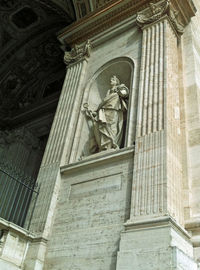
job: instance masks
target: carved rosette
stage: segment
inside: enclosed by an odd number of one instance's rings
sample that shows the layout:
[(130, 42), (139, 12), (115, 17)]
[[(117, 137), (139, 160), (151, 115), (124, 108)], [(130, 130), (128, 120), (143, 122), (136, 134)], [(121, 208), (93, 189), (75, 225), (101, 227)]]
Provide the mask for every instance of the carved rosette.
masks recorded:
[(64, 57), (64, 63), (67, 65), (73, 64), (78, 62), (82, 60), (84, 60), (90, 57), (91, 49), (91, 43), (89, 39), (83, 46), (75, 45), (74, 46), (71, 50), (72, 51), (66, 51)]
[(155, 3), (150, 3), (148, 8), (142, 11), (137, 14), (137, 23), (140, 27), (144, 27), (148, 25), (156, 22), (167, 16), (169, 20), (178, 34), (183, 34), (184, 30), (184, 26), (179, 22), (179, 17), (178, 19), (179, 12), (176, 11), (172, 6), (170, 0), (163, 0), (158, 3), (154, 4)]

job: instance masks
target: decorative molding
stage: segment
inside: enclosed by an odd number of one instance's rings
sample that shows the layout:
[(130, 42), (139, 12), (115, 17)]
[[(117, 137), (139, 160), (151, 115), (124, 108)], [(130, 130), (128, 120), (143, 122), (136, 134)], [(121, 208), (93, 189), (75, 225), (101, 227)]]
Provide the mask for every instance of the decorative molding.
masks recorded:
[[(111, 1), (86, 16), (78, 21), (67, 27), (58, 33), (58, 38), (62, 44), (69, 44), (67, 45), (79, 44), (88, 39), (91, 39), (95, 36), (105, 31), (115, 25), (135, 15), (145, 9), (149, 8), (149, 3), (153, 1), (154, 4), (162, 2), (158, 0), (151, 1), (147, 0), (119, 0), (117, 1)], [(178, 0), (171, 0), (169, 4), (173, 6), (172, 13), (170, 15), (170, 19), (173, 24), (177, 24), (176, 28), (179, 28), (178, 22), (174, 22), (177, 16), (179, 17), (179, 20), (184, 27), (189, 23), (191, 17), (195, 15), (196, 9), (192, 1), (186, 0), (181, 0), (181, 6)], [(177, 12), (173, 11), (177, 9)], [(133, 18), (133, 24), (134, 22), (134, 16)], [(178, 31), (181, 32), (181, 30)]]
[(64, 29), (58, 33), (58, 38), (62, 44), (79, 44), (85, 40), (89, 39), (95, 35), (100, 33), (119, 22), (136, 13), (144, 5), (147, 0), (127, 0), (125, 1), (114, 1), (109, 2), (106, 6), (103, 6), (92, 12), (80, 20), (74, 23), (70, 26)]
[(42, 1), (47, 4), (52, 6), (55, 10), (56, 8), (58, 13), (59, 12), (61, 11), (67, 15), (73, 20), (77, 19), (75, 17), (75, 15), (73, 1), (69, 0), (40, 0), (38, 1)]
[(136, 22), (137, 20), (137, 24), (141, 27), (144, 27), (148, 25), (156, 22), (160, 20), (165, 16), (167, 15), (170, 21), (174, 27), (176, 31), (180, 34), (183, 34), (184, 30), (184, 25), (179, 22), (179, 12), (173, 9), (172, 5), (170, 0), (164, 0), (156, 4), (152, 3), (149, 3), (149, 7), (146, 9), (140, 12), (138, 12)]
[(117, 160), (121, 159), (122, 160), (126, 158), (132, 157), (134, 152), (134, 146), (130, 146), (132, 147), (129, 147), (117, 150), (111, 150), (100, 152), (96, 154), (94, 154), (76, 162), (65, 165), (60, 167), (60, 172), (65, 175), (66, 174), (70, 171), (82, 169), (89, 166), (94, 166), (94, 164), (96, 165), (100, 163), (102, 164), (104, 163), (108, 164), (108, 162), (112, 162), (117, 159)]
[(146, 219), (134, 220), (128, 220), (124, 225), (125, 227), (125, 231), (135, 230), (149, 228), (154, 228), (164, 226), (170, 226), (187, 239), (191, 239), (191, 235), (188, 232), (188, 231), (183, 228), (173, 217), (169, 215), (165, 215), (165, 216), (154, 217), (150, 217)]
[(36, 239), (37, 239), (35, 235), (31, 232), (15, 224), (4, 219), (0, 217), (0, 230), (3, 230), (5, 235), (9, 232), (13, 233), (19, 236), (20, 238), (21, 236), (23, 240), (26, 239), (28, 241), (32, 241)]
[(67, 1), (51, 0), (34, 0), (36, 1), (47, 7), (60, 16), (66, 19), (69, 24), (73, 19), (74, 21), (75, 17), (73, 13), (73, 8), (71, 3)]
[(149, 7), (146, 9), (142, 11), (137, 14), (137, 22), (139, 26), (143, 26), (150, 23), (154, 22), (158, 20), (164, 15), (168, 12), (169, 6), (169, 0), (165, 1), (161, 1), (163, 2), (157, 4), (151, 3), (149, 3)]
[(185, 228), (189, 231), (200, 231), (200, 218), (198, 217), (194, 218), (191, 219), (186, 221), (185, 224)]
[(0, 10), (3, 11), (7, 11), (12, 10), (17, 6), (18, 6), (20, 1), (18, 0), (15, 1), (9, 0), (6, 1), (0, 0)]
[(98, 8), (108, 3), (109, 2), (113, 1), (111, 0), (96, 0), (96, 8)]
[(70, 50), (72, 51), (66, 51), (64, 55), (64, 63), (67, 65), (74, 63), (75, 63), (82, 60), (87, 58), (90, 57), (91, 49), (91, 43), (89, 39), (83, 46), (74, 45), (74, 47)]
[(91, 4), (89, 0), (73, 0), (75, 12), (76, 14), (76, 19), (78, 20), (82, 18), (91, 12), (92, 8)]

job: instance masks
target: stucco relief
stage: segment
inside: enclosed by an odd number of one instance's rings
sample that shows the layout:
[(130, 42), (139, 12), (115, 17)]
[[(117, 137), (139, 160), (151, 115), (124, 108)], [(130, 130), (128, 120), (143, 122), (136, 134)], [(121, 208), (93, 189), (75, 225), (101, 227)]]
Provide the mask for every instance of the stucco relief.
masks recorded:
[(127, 111), (127, 105), (129, 90), (124, 84), (120, 84), (119, 80), (115, 75), (110, 78), (110, 89), (108, 90), (106, 95), (95, 111), (90, 110), (88, 103), (84, 103), (85, 113), (89, 121), (92, 121), (92, 127), (94, 135), (94, 138), (90, 140), (90, 153), (94, 153), (103, 151), (111, 149), (119, 149), (121, 145), (123, 136), (124, 122), (126, 117)]
[(171, 1), (169, 0), (165, 1), (162, 1), (156, 4), (152, 3), (149, 3), (149, 8), (146, 9), (140, 12), (138, 12), (137, 17), (137, 24), (141, 27), (155, 22), (159, 20), (166, 15), (167, 15), (170, 21), (178, 33), (181, 34), (184, 32), (184, 27), (179, 20), (178, 15), (179, 17), (179, 12), (175, 10), (174, 9), (171, 4)]
[(80, 60), (86, 57), (90, 57), (91, 49), (91, 42), (89, 40), (83, 45), (85, 46), (80, 46), (75, 44), (71, 51), (66, 51), (64, 55), (64, 61), (66, 65), (68, 65), (74, 63), (75, 63)]

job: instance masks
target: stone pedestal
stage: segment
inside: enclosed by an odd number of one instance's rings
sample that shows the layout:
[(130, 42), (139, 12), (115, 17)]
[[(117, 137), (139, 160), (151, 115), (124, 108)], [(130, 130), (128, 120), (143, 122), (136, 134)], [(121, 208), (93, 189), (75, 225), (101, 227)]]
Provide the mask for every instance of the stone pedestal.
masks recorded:
[(120, 249), (118, 253), (117, 264), (116, 270), (133, 270), (131, 269), (150, 270), (160, 269), (167, 270), (197, 270), (197, 266), (193, 259), (193, 248), (188, 233), (178, 226), (176, 222), (169, 217), (164, 217), (162, 218), (152, 219), (125, 225), (125, 232), (121, 233)]

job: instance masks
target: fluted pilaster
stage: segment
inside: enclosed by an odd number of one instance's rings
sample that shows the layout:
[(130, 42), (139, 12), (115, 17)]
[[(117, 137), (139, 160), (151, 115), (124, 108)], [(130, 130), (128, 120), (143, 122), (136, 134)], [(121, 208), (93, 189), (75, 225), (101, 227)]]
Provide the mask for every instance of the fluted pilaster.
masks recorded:
[(132, 196), (132, 218), (140, 216), (157, 215), (164, 213), (167, 209), (167, 203), (165, 199), (167, 190), (166, 171), (165, 162), (166, 162), (165, 155), (165, 135), (163, 130), (158, 132), (147, 135), (143, 137), (138, 138), (135, 151), (136, 152), (136, 156), (134, 164), (133, 189)]
[(69, 65), (61, 94), (54, 119), (44, 155), (38, 178), (38, 182), (41, 186), (40, 192), (35, 209), (30, 229), (38, 233), (42, 233), (46, 238), (49, 232), (55, 207), (60, 186), (60, 164), (64, 149), (70, 149), (70, 141), (72, 138), (80, 107), (80, 103), (82, 98), (82, 82), (84, 78), (84, 74), (87, 64), (87, 59), (84, 57), (79, 57), (78, 59)]
[(81, 61), (76, 64), (71, 66), (68, 68), (66, 77), (63, 88), (64, 91), (61, 94), (51, 130), (48, 141), (43, 160), (42, 165), (43, 166), (54, 163), (59, 162), (62, 154), (62, 150), (64, 146), (66, 138), (66, 134), (69, 130), (70, 122), (72, 118), (72, 114), (69, 112), (72, 112), (74, 107), (75, 100), (80, 98), (79, 91), (79, 85), (81, 74), (83, 67), (86, 63)]
[(142, 51), (140, 81), (138, 108), (137, 131), (134, 165), (133, 179), (132, 198), (131, 220), (152, 216), (172, 215), (179, 223), (183, 223), (182, 193), (181, 186), (182, 177), (180, 157), (180, 139), (179, 95), (178, 74), (178, 59), (177, 36), (167, 16), (163, 16), (159, 21), (143, 26), (143, 32)]
[(164, 128), (164, 67), (164, 22), (162, 21), (154, 25), (143, 30), (143, 38), (142, 57), (141, 70), (140, 81), (141, 81), (139, 93), (139, 100), (137, 130), (137, 137), (143, 136), (161, 130)]

